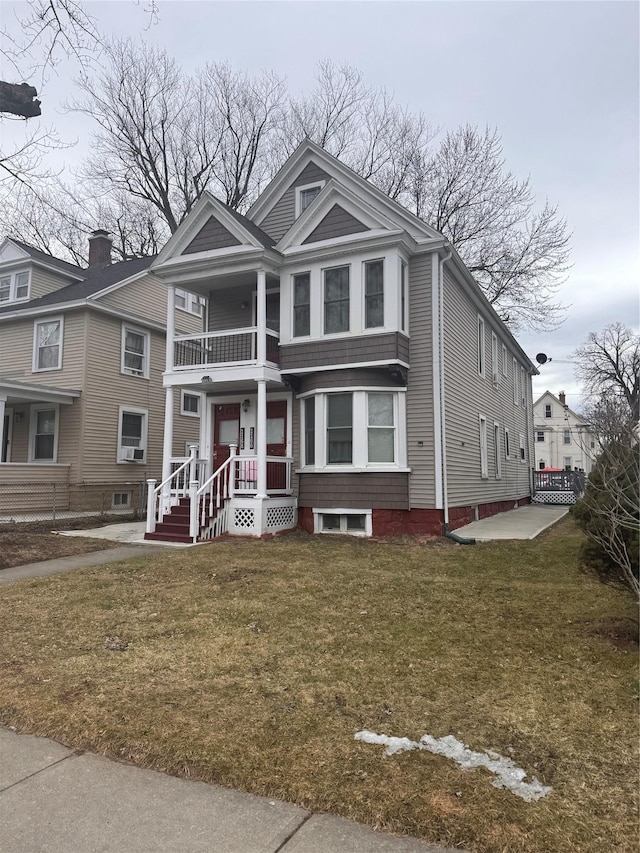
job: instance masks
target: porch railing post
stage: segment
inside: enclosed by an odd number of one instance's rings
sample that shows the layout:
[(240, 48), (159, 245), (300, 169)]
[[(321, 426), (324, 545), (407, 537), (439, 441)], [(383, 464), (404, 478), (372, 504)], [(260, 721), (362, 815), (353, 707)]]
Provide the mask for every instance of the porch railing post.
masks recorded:
[(147, 533), (151, 533), (155, 532), (156, 522), (155, 497), (154, 492), (157, 480), (153, 479), (147, 479), (147, 507), (146, 530)]
[(198, 449), (198, 444), (190, 444), (189, 447), (190, 464), (189, 469), (189, 478), (190, 482), (198, 479), (197, 468), (197, 460), (196, 456)]
[(198, 490), (199, 484), (197, 480), (191, 480), (189, 484), (190, 508), (190, 536), (193, 542), (197, 542), (198, 532)]
[(228, 492), (229, 498), (234, 497), (235, 493), (236, 467), (237, 462), (236, 455), (237, 457), (238, 446), (233, 443), (229, 445), (230, 453), (232, 460), (229, 466), (229, 469), (227, 473), (228, 481)]

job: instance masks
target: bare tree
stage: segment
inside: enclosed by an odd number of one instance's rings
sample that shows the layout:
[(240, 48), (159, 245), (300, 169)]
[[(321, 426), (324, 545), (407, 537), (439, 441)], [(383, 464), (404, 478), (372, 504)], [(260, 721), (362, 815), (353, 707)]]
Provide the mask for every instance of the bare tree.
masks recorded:
[(603, 392), (624, 399), (636, 424), (640, 421), (640, 335), (619, 322), (607, 325), (601, 332), (591, 332), (584, 344), (577, 348), (572, 357), (576, 365), (575, 370), (576, 377), (582, 382), (585, 394), (594, 399), (598, 399)]

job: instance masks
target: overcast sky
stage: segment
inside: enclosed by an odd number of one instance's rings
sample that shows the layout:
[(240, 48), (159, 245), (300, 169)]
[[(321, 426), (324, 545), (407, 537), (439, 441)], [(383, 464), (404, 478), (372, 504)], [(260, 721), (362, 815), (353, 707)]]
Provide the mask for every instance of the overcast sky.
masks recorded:
[[(482, 2), (373, 2), (193, 2), (186, 0), (159, 3), (160, 20), (149, 27), (144, 0), (112, 0), (85, 4), (104, 33), (139, 36), (166, 49), (190, 71), (208, 61), (226, 60), (234, 67), (254, 71), (270, 68), (287, 77), (292, 91), (311, 89), (317, 62), (327, 58), (355, 66), (363, 72), (366, 84), (388, 88), (399, 102), (424, 113), (432, 124), (446, 131), (464, 123), (499, 128), (507, 167), (522, 179), (529, 176), (538, 201), (556, 203), (572, 230), (572, 269), (560, 297), (569, 307), (566, 321), (556, 332), (517, 335), (532, 360), (540, 351), (552, 358), (534, 382), (534, 399), (546, 389), (567, 392), (570, 406), (581, 400), (568, 355), (589, 333), (617, 320), (639, 328), (639, 15), (638, 2)], [(78, 117), (65, 114), (61, 105), (70, 93), (71, 66), (63, 64), (40, 90), (44, 114), (63, 137), (87, 139), (87, 128)], [(11, 26), (11, 7), (25, 5), (1, 2), (3, 26)], [(80, 155), (73, 149), (64, 154), (69, 165)]]

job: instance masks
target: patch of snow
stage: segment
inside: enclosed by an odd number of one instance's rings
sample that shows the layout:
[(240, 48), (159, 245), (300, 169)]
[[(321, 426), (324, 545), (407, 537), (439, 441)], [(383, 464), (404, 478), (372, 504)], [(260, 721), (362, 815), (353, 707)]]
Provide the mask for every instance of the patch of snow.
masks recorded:
[(528, 802), (536, 801), (552, 792), (552, 787), (543, 785), (535, 776), (529, 783), (525, 781), (526, 771), (518, 767), (512, 759), (504, 757), (492, 751), (482, 752), (475, 752), (467, 748), (465, 744), (451, 734), (437, 739), (427, 734), (422, 736), (420, 741), (413, 741), (405, 737), (395, 737), (377, 734), (367, 730), (356, 732), (355, 739), (367, 743), (385, 746), (385, 756), (416, 749), (425, 750), (450, 758), (465, 770), (482, 766), (498, 777), (491, 783), (494, 787), (507, 789)]

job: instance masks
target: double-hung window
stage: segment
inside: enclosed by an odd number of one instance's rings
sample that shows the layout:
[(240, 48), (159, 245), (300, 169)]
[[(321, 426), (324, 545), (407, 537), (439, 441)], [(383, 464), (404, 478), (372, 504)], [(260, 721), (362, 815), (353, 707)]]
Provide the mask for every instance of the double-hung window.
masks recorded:
[(34, 329), (34, 351), (33, 372), (61, 369), (62, 363), (63, 319), (59, 317), (35, 322)]
[(348, 332), (350, 327), (349, 321), (350, 303), (349, 276), (349, 266), (343, 266), (324, 270), (324, 330), (325, 334)]
[(498, 422), (494, 422), (493, 436), (494, 442), (494, 475), (496, 480), (501, 479), (502, 475), (502, 469), (500, 449), (499, 445), (500, 433), (500, 427)]
[(551, 404), (545, 404), (545, 418), (552, 418), (552, 408)]
[(375, 328), (384, 326), (384, 293), (383, 260), (365, 262), (365, 328)]
[(121, 406), (119, 412), (118, 447), (118, 461), (125, 462), (144, 462), (146, 458), (148, 413), (146, 409)]
[(478, 317), (477, 346), (477, 368), (479, 376), (484, 376), (485, 368), (485, 325), (484, 320), (480, 317)]
[(327, 396), (327, 447), (326, 456), (327, 464), (351, 464), (353, 456), (353, 393), (336, 393)]
[(305, 459), (305, 464), (309, 466), (315, 465), (315, 397), (309, 397), (304, 400), (304, 437)]
[(487, 420), (485, 416), (479, 414), (479, 433), (481, 479), (488, 479), (488, 455), (487, 432)]
[(491, 367), (492, 373), (492, 380), (494, 385), (497, 386), (499, 381), (498, 351), (498, 343), (497, 336), (492, 331), (491, 340), (492, 363)]
[(55, 462), (57, 450), (57, 430), (58, 410), (57, 406), (32, 406), (30, 414), (30, 452), (31, 460), (35, 462)]
[(122, 326), (122, 354), (121, 371), (126, 374), (148, 378), (149, 376), (149, 334), (139, 329), (125, 325)]
[(395, 442), (394, 405), (393, 393), (377, 393), (371, 392), (367, 395), (368, 405), (368, 463), (373, 464), (395, 463)]
[(305, 272), (293, 276), (293, 304), (294, 308), (293, 327), (293, 337), (309, 336), (310, 332), (310, 272)]
[(200, 394), (194, 394), (182, 390), (181, 395), (181, 414), (192, 417), (199, 417), (200, 413), (200, 405), (201, 399)]
[(29, 295), (30, 273), (22, 271), (0, 277), (0, 303), (9, 302), (27, 299)]
[(570, 445), (571, 443), (571, 434), (570, 429), (566, 428), (564, 429), (563, 430), (563, 444), (566, 445)]

